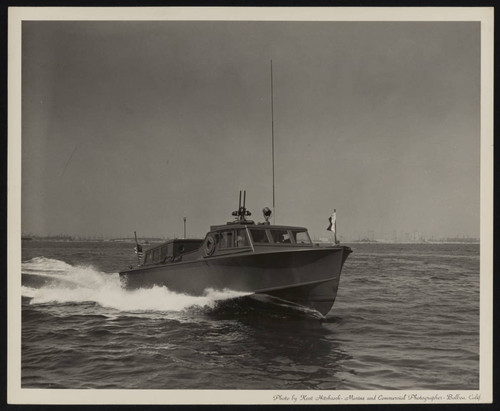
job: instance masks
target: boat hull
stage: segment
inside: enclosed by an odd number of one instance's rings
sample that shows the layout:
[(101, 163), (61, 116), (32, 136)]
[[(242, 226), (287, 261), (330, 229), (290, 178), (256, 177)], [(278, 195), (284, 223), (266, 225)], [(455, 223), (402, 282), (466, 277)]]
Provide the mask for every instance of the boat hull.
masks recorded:
[(169, 290), (190, 295), (203, 295), (207, 289), (221, 290), (225, 289), (258, 294), (266, 294), (315, 309), (324, 315), (330, 310), (336, 298), (342, 266), (351, 250), (343, 245), (334, 247), (314, 247), (299, 249), (257, 253), (234, 254), (229, 256), (211, 257), (193, 261), (143, 267), (121, 272), (120, 277), (124, 286), (129, 289), (148, 288), (155, 286), (166, 286)]

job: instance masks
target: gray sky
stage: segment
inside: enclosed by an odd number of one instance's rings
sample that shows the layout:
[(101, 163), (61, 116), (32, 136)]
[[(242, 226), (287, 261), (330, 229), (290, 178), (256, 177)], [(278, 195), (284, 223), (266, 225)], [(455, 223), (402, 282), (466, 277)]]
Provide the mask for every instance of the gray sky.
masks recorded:
[(211, 224), (228, 222), (237, 205), (239, 189), (247, 189), (247, 205), (260, 222), (262, 207), (272, 205), (270, 59), (274, 70), (274, 115), (275, 133), (276, 223), (308, 226), (315, 237), (326, 237), (327, 218), (336, 207), (340, 234), (353, 239), (371, 230), (381, 233), (420, 231), (428, 236), (479, 235), (480, 100), (480, 23), (460, 22), (31, 22), (23, 22), (22, 232), (36, 234), (119, 235), (182, 236), (184, 215), (188, 218), (188, 236), (203, 236)]

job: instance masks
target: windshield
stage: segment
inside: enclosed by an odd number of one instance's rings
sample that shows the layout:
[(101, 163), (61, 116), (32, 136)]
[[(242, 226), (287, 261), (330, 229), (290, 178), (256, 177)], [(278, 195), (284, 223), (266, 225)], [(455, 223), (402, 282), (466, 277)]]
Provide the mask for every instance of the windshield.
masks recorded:
[(286, 230), (270, 230), (272, 238), (274, 243), (285, 244), (290, 244), (291, 242), (290, 233)]
[(254, 244), (267, 244), (288, 245), (292, 244), (303, 245), (311, 245), (312, 242), (306, 229), (295, 229), (295, 230), (283, 228), (272, 228), (270, 229), (249, 229)]
[(254, 243), (269, 243), (269, 238), (267, 237), (266, 230), (258, 229), (250, 229), (251, 236)]
[(293, 230), (292, 233), (294, 240), (296, 244), (312, 244), (312, 242), (309, 236), (307, 231), (303, 231)]

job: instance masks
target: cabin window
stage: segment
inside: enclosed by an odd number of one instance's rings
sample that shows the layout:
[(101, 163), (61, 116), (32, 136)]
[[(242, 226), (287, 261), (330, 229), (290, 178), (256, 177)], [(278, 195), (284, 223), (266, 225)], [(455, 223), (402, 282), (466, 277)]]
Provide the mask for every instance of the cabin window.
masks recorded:
[(232, 231), (225, 231), (220, 234), (219, 247), (220, 248), (234, 248), (234, 232)]
[(296, 244), (311, 244), (312, 242), (309, 236), (307, 231), (292, 231), (292, 234), (294, 238)]
[(291, 240), (290, 235), (287, 230), (270, 230), (271, 235), (274, 243), (283, 244), (290, 244)]
[(159, 259), (160, 251), (159, 249), (155, 249), (154, 251), (153, 249), (153, 255), (152, 253), (153, 257), (151, 258), (153, 258), (153, 262), (157, 262)]
[(247, 234), (246, 229), (239, 229), (238, 231), (237, 229), (236, 247), (246, 247), (250, 246)]
[(251, 236), (254, 243), (269, 243), (269, 239), (267, 236), (266, 230), (254, 229), (250, 229)]
[(167, 246), (163, 246), (160, 251), (160, 260), (162, 261), (166, 258), (167, 254)]

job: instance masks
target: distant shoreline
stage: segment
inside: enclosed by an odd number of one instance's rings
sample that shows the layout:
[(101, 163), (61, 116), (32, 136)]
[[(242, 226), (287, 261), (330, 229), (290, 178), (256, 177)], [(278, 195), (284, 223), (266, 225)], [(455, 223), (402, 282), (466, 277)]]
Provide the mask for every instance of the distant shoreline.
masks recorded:
[[(353, 245), (360, 244), (375, 244), (373, 245), (382, 244), (400, 244), (409, 245), (432, 244), (480, 244), (480, 240), (456, 241), (383, 241), (380, 240), (376, 241), (350, 241), (340, 242), (343, 244)], [(43, 238), (22, 238), (22, 243), (33, 242), (44, 242), (67, 243), (71, 242), (75, 243), (79, 242), (84, 243), (120, 243), (135, 244), (135, 239), (65, 239)], [(138, 242), (144, 245), (161, 243), (169, 240), (167, 239), (161, 239), (147, 240), (139, 238)], [(315, 244), (324, 245), (330, 245), (332, 242), (314, 241)]]

